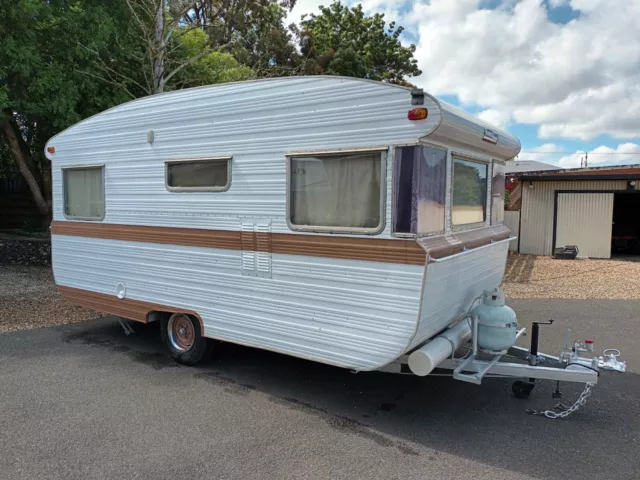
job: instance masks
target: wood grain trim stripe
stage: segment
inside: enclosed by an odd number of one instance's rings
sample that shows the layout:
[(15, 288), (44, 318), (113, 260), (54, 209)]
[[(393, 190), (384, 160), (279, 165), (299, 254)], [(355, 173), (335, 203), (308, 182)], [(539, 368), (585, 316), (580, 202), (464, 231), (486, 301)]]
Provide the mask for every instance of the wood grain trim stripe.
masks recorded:
[(178, 312), (193, 315), (198, 319), (201, 329), (201, 333), (204, 337), (204, 331), (202, 319), (196, 312), (165, 305), (156, 304), (132, 299), (119, 299), (114, 295), (109, 295), (65, 286), (57, 285), (58, 290), (63, 297), (72, 304), (94, 310), (98, 312), (106, 313), (118, 316), (143, 323), (148, 323), (148, 315), (153, 311), (177, 313)]
[(226, 249), (241, 250), (241, 231), (235, 231), (180, 228), (112, 224), (89, 222), (81, 222), (53, 221), (51, 227), (52, 234), (119, 240), (202, 247)]
[(431, 258), (439, 259), (459, 253), (465, 249), (471, 249), (486, 245), (493, 241), (497, 241), (505, 239), (510, 236), (510, 230), (504, 225), (496, 225), (489, 227), (464, 231), (455, 234), (423, 238), (419, 240), (425, 249), (428, 250)]
[(426, 253), (413, 239), (407, 240), (370, 239), (366, 238), (331, 236), (317, 236), (274, 233), (271, 237), (272, 252), (277, 253), (295, 255), (300, 255), (391, 263), (419, 265), (424, 265), (426, 260)]
[(62, 235), (191, 246), (239, 250), (246, 250), (269, 251), (273, 253), (344, 259), (361, 260), (377, 262), (424, 265), (427, 253), (413, 240), (398, 240), (319, 235), (269, 233), (261, 232), (249, 234), (253, 238), (247, 238), (247, 232), (163, 227), (138, 226), (85, 222), (53, 221), (52, 226), (52, 234)]

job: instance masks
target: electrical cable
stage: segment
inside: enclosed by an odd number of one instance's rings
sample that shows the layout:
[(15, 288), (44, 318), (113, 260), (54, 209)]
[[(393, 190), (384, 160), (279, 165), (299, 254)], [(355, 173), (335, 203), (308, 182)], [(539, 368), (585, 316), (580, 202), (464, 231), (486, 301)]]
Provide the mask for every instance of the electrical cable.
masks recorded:
[(568, 366), (575, 365), (576, 365), (593, 371), (597, 373), (597, 376), (600, 376), (600, 371), (596, 369), (586, 365), (580, 364), (582, 363), (570, 362), (572, 363), (568, 363), (564, 368), (565, 370)]

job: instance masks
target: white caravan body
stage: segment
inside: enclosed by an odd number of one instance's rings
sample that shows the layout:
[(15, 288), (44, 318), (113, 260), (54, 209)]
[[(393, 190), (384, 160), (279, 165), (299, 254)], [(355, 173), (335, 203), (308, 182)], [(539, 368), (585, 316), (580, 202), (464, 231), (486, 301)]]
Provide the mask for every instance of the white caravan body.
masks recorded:
[[(86, 119), (49, 140), (46, 150), (53, 172), (52, 252), (55, 280), (61, 293), (73, 303), (143, 322), (154, 321), (156, 312), (182, 312), (198, 317), (204, 337), (260, 348), (356, 370), (377, 370), (411, 351), (465, 315), (473, 302), (485, 290), (498, 287), (503, 279), (510, 231), (503, 225), (503, 162), (520, 152), (517, 138), (415, 89), (351, 78), (315, 76), (240, 82), (171, 92), (135, 100)], [(427, 198), (419, 205), (401, 192), (400, 155), (419, 155), (403, 164), (413, 168), (439, 168), (439, 177), (435, 203)], [(172, 166), (207, 160), (224, 163), (209, 189), (190, 177), (191, 187), (172, 186)], [(414, 213), (401, 222), (398, 211), (400, 202)], [(365, 220), (346, 218), (359, 209), (369, 209)], [(420, 181), (413, 169), (404, 186)], [(315, 225), (295, 220), (324, 218)], [(365, 167), (352, 168), (349, 163), (353, 157)], [(359, 185), (346, 177), (363, 174)], [(330, 207), (347, 207), (348, 213), (330, 211)], [(409, 119), (409, 110), (420, 109), (415, 120)], [(455, 174), (458, 168), (467, 176), (463, 183)]]

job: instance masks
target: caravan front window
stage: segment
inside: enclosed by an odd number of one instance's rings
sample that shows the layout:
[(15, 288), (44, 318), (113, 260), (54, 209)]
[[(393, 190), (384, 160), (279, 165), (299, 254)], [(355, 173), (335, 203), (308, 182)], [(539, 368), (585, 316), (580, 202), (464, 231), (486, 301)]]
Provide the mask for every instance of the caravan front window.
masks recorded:
[(447, 152), (445, 150), (428, 146), (417, 145), (397, 147), (395, 151), (394, 174), (394, 203), (395, 207), (394, 224), (394, 232), (408, 234), (428, 234), (443, 233), (445, 226), (446, 168)]
[(291, 156), (289, 160), (289, 223), (292, 228), (300, 230), (309, 230), (350, 231), (360, 233), (378, 233), (383, 227), (383, 217), (383, 153), (379, 151), (374, 152), (325, 154), (321, 155)]
[(487, 182), (488, 164), (453, 157), (453, 164), (452, 209), (452, 225), (457, 226), (475, 224), (485, 222), (486, 216)]

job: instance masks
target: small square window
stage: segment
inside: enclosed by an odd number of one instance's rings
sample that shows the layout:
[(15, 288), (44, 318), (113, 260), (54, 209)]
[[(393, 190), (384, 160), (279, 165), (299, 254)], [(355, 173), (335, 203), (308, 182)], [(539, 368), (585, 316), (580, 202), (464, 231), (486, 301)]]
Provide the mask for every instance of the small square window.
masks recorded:
[(63, 168), (64, 214), (67, 218), (90, 220), (102, 220), (105, 215), (105, 204), (103, 166), (97, 167)]
[(487, 178), (488, 168), (487, 164), (453, 157), (453, 164), (452, 209), (452, 224), (456, 226), (476, 224), (485, 222), (486, 218), (487, 186)]
[(166, 163), (166, 182), (167, 188), (171, 191), (225, 191), (229, 189), (231, 176), (231, 157), (197, 160), (171, 161)]

